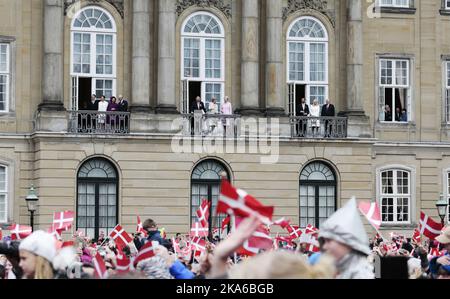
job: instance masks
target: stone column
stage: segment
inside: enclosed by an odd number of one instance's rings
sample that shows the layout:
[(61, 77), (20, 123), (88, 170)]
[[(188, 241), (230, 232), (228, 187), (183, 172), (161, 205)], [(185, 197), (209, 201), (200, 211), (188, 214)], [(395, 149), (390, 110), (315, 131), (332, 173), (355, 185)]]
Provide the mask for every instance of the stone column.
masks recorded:
[(158, 98), (157, 113), (164, 114), (177, 114), (175, 84), (175, 69), (175, 56), (176, 34), (175, 30), (176, 18), (176, 0), (159, 0), (159, 23), (158, 46)]
[(240, 113), (243, 115), (254, 115), (262, 113), (259, 106), (259, 35), (259, 15), (258, 0), (242, 0), (242, 53), (241, 64), (242, 62), (241, 73), (242, 82), (241, 91), (241, 106)]
[(348, 137), (371, 137), (372, 133), (369, 122), (369, 118), (365, 115), (363, 103), (363, 85), (362, 81), (363, 73), (363, 39), (362, 16), (362, 5), (363, 1), (357, 0), (347, 0), (348, 17), (347, 22), (348, 29), (347, 40), (347, 109), (345, 113), (348, 118)]
[(42, 102), (39, 106), (39, 110), (44, 111), (64, 111), (63, 92), (63, 46), (64, 24), (64, 0), (45, 0), (44, 7), (44, 47), (42, 83), (42, 92), (43, 98)]
[(150, 112), (150, 96), (152, 92), (150, 78), (150, 42), (153, 38), (150, 28), (150, 0), (133, 0), (133, 14), (132, 65), (132, 102), (130, 107), (132, 112)]
[(283, 69), (282, 56), (282, 1), (278, 0), (267, 0), (267, 43), (266, 80), (266, 112), (267, 116), (285, 116), (285, 106), (283, 102), (282, 95), (283, 86), (282, 79), (282, 73)]

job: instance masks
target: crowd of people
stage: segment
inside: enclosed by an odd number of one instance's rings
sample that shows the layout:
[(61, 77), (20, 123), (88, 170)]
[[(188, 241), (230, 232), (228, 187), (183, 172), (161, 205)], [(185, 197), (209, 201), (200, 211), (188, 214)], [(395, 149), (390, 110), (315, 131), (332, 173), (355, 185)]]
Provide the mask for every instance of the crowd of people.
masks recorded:
[[(443, 229), (441, 235), (434, 240), (421, 242), (418, 237), (408, 238), (393, 234), (387, 239), (378, 234), (369, 240), (356, 206), (356, 201), (352, 199), (321, 225), (320, 230), (314, 229), (311, 233), (317, 236), (318, 244), (314, 247), (302, 242), (302, 238), (276, 237), (273, 242), (273, 247), (254, 254), (242, 254), (240, 250), (261, 226), (261, 218), (254, 215), (244, 218), (237, 228), (223, 238), (206, 238), (201, 242), (187, 235), (178, 234), (169, 240), (154, 221), (148, 218), (126, 246), (121, 246), (103, 234), (96, 240), (92, 240), (78, 232), (74, 234), (72, 239), (67, 246), (53, 235), (43, 231), (37, 231), (20, 241), (5, 237), (0, 245), (0, 279), (89, 279), (93, 278), (160, 279), (280, 279), (288, 278), (305, 279), (372, 279), (377, 277), (377, 259), (389, 257), (403, 257), (409, 273), (409, 278), (446, 279), (450, 278), (450, 227)], [(105, 268), (105, 275), (101, 274), (99, 257)], [(151, 243), (152, 254), (144, 257), (143, 252), (148, 251)], [(124, 265), (124, 260), (132, 260)]]
[[(226, 96), (223, 103), (219, 105), (216, 98), (212, 97), (210, 102), (205, 105), (202, 100), (200, 96), (197, 96), (191, 107), (191, 113), (197, 113), (199, 112), (205, 115), (200, 126), (200, 130), (201, 130), (203, 134), (214, 134), (218, 135), (225, 134), (231, 130), (233, 121), (231, 117), (233, 114), (233, 107), (229, 97)], [(194, 119), (192, 119), (191, 124), (191, 132), (193, 135), (195, 131), (194, 124)]]

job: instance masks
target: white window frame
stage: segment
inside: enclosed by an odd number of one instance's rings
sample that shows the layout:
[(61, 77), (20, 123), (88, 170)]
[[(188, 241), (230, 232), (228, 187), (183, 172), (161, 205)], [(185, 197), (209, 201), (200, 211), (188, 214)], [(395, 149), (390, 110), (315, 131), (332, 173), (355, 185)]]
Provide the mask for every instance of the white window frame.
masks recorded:
[[(202, 82), (201, 88), (202, 92), (201, 97), (204, 103), (206, 103), (206, 84), (221, 84), (221, 97), (217, 100), (217, 104), (222, 105), (224, 99), (225, 91), (226, 64), (225, 63), (225, 30), (222, 21), (212, 13), (204, 11), (198, 11), (188, 16), (183, 23), (181, 27), (181, 80), (184, 81)], [(206, 40), (220, 40), (221, 44), (221, 63), (220, 78), (206, 78)], [(185, 71), (184, 55), (185, 43), (185, 39), (197, 39), (200, 41), (199, 52), (199, 77), (186, 76)], [(219, 25), (222, 34), (208, 34), (204, 32), (196, 33), (185, 33), (184, 30), (188, 21), (198, 15), (207, 15), (213, 18)]]
[[(405, 8), (409, 8), (411, 4), (410, 0), (405, 0), (406, 4), (402, 4), (403, 0), (377, 0), (379, 8), (380, 7), (390, 7)], [(392, 3), (388, 3), (388, 1), (390, 2)]]
[(446, 10), (450, 10), (450, 0), (444, 0), (444, 9)]
[(446, 124), (450, 124), (450, 83), (449, 85), (450, 77), (450, 59), (445, 59), (447, 60), (443, 60), (443, 84), (443, 108), (444, 106), (443, 113), (444, 113), (443, 117), (444, 121)]
[[(399, 58), (379, 57), (378, 62), (378, 82), (377, 91), (378, 89), (377, 107), (378, 115), (384, 112), (380, 110), (381, 106), (380, 104), (381, 96), (380, 92), (381, 88), (392, 88), (392, 94), (393, 104), (391, 108), (392, 121), (385, 121), (383, 116), (383, 121), (379, 116), (377, 120), (381, 123), (389, 124), (393, 123), (398, 124), (412, 123), (414, 114), (413, 112), (412, 93), (413, 91), (411, 86), (412, 78), (411, 68), (412, 60), (408, 58)], [(395, 89), (406, 89), (406, 105), (402, 108), (407, 110), (407, 122), (395, 121)], [(406, 84), (397, 84), (396, 75), (396, 61), (407, 62), (407, 71)], [(382, 83), (382, 61), (390, 61), (392, 64), (392, 83), (390, 84), (386, 83)], [(386, 105), (386, 101), (384, 107)]]
[(10, 94), (11, 74), (11, 47), (10, 43), (8, 43), (0, 42), (1, 47), (2, 46), (6, 46), (6, 69), (7, 70), (3, 71), (0, 70), (0, 75), (6, 77), (6, 81), (5, 104), (5, 109), (1, 110), (0, 109), (0, 113), (6, 113), (10, 111), (9, 102), (10, 104)]
[(0, 190), (0, 195), (5, 195), (5, 217), (4, 219), (0, 219), (0, 223), (6, 223), (8, 222), (9, 214), (9, 204), (8, 206), (9, 200), (9, 176), (9, 168), (7, 165), (1, 164), (0, 163), (0, 168), (4, 168), (5, 172), (5, 190)]
[[(308, 16), (303, 16), (294, 20), (289, 27), (287, 31), (286, 50), (286, 61), (287, 59), (286, 68), (287, 84), (301, 85), (305, 85), (305, 97), (307, 105), (311, 105), (310, 93), (311, 87), (320, 86), (325, 88), (325, 99), (329, 97), (329, 39), (327, 30), (323, 23), (316, 18)], [(324, 81), (311, 81), (310, 77), (311, 77), (310, 69), (311, 65), (310, 58), (311, 54), (310, 49), (311, 44), (325, 44), (325, 51), (324, 55), (325, 57)], [(289, 47), (291, 43), (302, 43), (304, 46), (304, 80), (290, 80), (290, 52)], [(325, 36), (324, 38), (318, 38), (304, 37), (300, 38), (296, 37), (290, 37), (290, 32), (295, 24), (304, 19), (310, 19), (322, 26)]]
[[(448, 203), (450, 203), (450, 179), (450, 168), (448, 168), (443, 170), (443, 184), (444, 188), (443, 193), (444, 199), (447, 200)], [(446, 218), (447, 224), (450, 224), (450, 205), (447, 206)]]
[[(407, 167), (402, 165), (391, 165), (378, 168), (376, 172), (376, 196), (380, 209), (380, 213), (382, 217), (382, 198), (394, 198), (393, 205), (394, 217), (395, 221), (384, 221), (381, 218), (383, 226), (411, 225), (413, 222), (412, 218), (416, 211), (415, 202), (415, 186), (416, 172), (414, 168)], [(408, 221), (397, 221), (397, 198), (409, 198), (408, 213)], [(406, 172), (409, 174), (408, 189), (409, 187), (409, 194), (397, 194), (397, 171)], [(389, 171), (393, 171), (395, 174), (393, 180), (393, 191), (396, 191), (392, 194), (384, 194), (382, 188), (382, 173), (386, 172)]]
[[(112, 15), (106, 10), (98, 6), (87, 6), (78, 12), (74, 17), (71, 24), (70, 56), (70, 74), (72, 78), (92, 78), (91, 89), (94, 94), (96, 91), (96, 80), (113, 80), (113, 87), (112, 94), (116, 95), (117, 75), (117, 29), (115, 21)], [(74, 34), (90, 34), (90, 73), (78, 73), (74, 71)], [(112, 74), (97, 74), (96, 72), (97, 44), (96, 39), (97, 35), (112, 35)], [(84, 10), (88, 9), (96, 9), (101, 11), (107, 15), (110, 19), (112, 24), (112, 29), (96, 28), (75, 28), (74, 23)], [(78, 110), (78, 107), (70, 107), (74, 110)], [(99, 97), (102, 95), (96, 95)]]

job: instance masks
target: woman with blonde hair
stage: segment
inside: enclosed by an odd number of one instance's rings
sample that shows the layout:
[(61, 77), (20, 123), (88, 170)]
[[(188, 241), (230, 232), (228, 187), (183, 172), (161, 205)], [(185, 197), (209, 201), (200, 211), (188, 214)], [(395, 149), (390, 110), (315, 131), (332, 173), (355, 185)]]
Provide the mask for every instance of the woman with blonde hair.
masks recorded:
[(320, 127), (320, 120), (318, 119), (320, 116), (321, 111), (319, 103), (320, 102), (316, 99), (314, 99), (313, 104), (310, 108), (310, 113), (311, 117), (318, 118), (316, 119), (311, 120), (312, 133), (314, 137), (318, 135)]
[(23, 271), (24, 279), (54, 279), (54, 270), (52, 264), (52, 262), (56, 254), (56, 240), (52, 235), (43, 231), (36, 231), (24, 240), (23, 240), (19, 246), (20, 261), (19, 265)]

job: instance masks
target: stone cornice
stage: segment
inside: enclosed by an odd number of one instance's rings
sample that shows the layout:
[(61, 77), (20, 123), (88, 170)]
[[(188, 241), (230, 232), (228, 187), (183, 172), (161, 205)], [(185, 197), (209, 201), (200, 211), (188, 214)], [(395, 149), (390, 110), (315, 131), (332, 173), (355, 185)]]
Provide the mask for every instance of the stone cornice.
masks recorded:
[[(120, 14), (123, 20), (124, 16), (124, 0), (85, 0), (89, 3), (93, 4), (97, 4), (101, 2), (105, 1), (109, 3), (114, 6), (119, 14)], [(69, 7), (77, 2), (80, 2), (80, 0), (64, 0), (64, 14), (66, 15)]]
[(288, 0), (288, 6), (283, 8), (283, 20), (285, 21), (292, 14), (300, 10), (305, 11), (317, 11), (325, 15), (330, 21), (333, 27), (335, 27), (335, 21), (336, 23), (335, 17), (333, 12), (327, 9), (327, 0)]
[(225, 14), (225, 16), (229, 19), (231, 19), (232, 15), (231, 10), (231, 5), (229, 4), (226, 5), (223, 0), (177, 0), (176, 7), (176, 11), (178, 16), (179, 16), (188, 8), (192, 6), (201, 7), (201, 8), (210, 7), (214, 7), (218, 9)]

